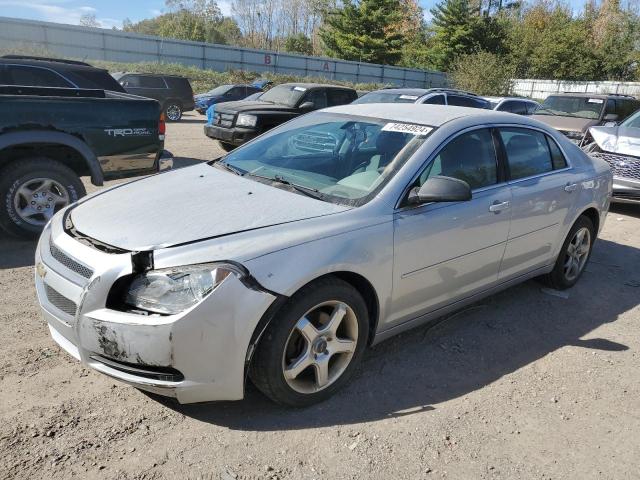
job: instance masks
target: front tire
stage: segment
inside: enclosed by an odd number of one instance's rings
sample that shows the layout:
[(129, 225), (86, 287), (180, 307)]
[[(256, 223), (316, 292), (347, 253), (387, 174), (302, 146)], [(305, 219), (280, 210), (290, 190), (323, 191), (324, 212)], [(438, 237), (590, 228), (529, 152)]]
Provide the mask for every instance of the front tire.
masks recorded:
[(250, 367), (250, 377), (258, 389), (275, 402), (288, 406), (303, 407), (325, 400), (336, 392), (350, 379), (361, 359), (368, 340), (369, 322), (366, 305), (360, 294), (349, 284), (337, 278), (327, 277), (307, 285), (291, 297), (271, 322), (260, 341)]
[(61, 209), (83, 197), (87, 193), (79, 177), (68, 167), (54, 160), (44, 157), (37, 157), (28, 159), (19, 159), (0, 170), (0, 226), (11, 235), (24, 238), (37, 238), (50, 218)]
[(582, 214), (575, 222), (566, 238), (556, 262), (553, 270), (542, 279), (549, 286), (558, 290), (564, 290), (573, 287), (577, 282), (581, 276), (590, 257), (593, 246), (596, 236), (595, 228), (591, 220)]

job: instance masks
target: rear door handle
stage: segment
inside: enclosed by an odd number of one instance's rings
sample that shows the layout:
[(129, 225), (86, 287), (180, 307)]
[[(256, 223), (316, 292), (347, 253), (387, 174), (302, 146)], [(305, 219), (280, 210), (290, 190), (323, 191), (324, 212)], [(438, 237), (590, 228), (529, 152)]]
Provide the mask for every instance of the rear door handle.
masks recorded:
[(490, 212), (499, 213), (504, 210), (510, 207), (510, 202), (508, 201), (502, 202), (496, 201), (491, 205), (489, 206), (489, 210)]
[(575, 183), (571, 184), (567, 184), (564, 188), (565, 191), (569, 193), (570, 193), (576, 190), (577, 188), (577, 184)]

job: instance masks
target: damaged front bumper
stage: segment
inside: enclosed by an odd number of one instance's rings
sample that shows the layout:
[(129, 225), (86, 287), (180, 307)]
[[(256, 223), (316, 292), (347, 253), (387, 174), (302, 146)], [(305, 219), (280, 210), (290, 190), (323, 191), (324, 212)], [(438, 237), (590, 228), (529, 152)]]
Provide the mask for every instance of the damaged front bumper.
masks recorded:
[(273, 294), (250, 286), (233, 275), (224, 280), (214, 292), (197, 305), (177, 315), (144, 315), (116, 310), (107, 307), (109, 295), (113, 295), (116, 281), (133, 273), (131, 253), (107, 253), (81, 243), (63, 231), (61, 222), (57, 216), (44, 231), (37, 248), (35, 284), (40, 305), (54, 340), (72, 356), (91, 368), (141, 389), (176, 398), (181, 403), (221, 400), (237, 400), (243, 398), (246, 360), (253, 334), (264, 313), (277, 297)]

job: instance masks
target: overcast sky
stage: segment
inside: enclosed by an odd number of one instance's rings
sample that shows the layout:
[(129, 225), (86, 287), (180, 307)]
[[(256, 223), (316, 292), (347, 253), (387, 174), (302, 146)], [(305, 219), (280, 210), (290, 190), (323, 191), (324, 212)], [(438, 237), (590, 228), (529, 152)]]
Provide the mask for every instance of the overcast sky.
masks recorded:
[[(97, 19), (103, 27), (110, 28), (114, 26), (120, 28), (123, 20), (127, 18), (136, 21), (158, 15), (164, 10), (164, 0), (0, 0), (0, 16), (23, 18), (66, 23), (77, 24), (81, 16), (86, 13), (95, 14)], [(230, 12), (230, 0), (217, 1), (223, 13), (229, 16)], [(438, 0), (420, 0), (428, 19), (428, 11)], [(585, 0), (568, 0), (575, 10), (583, 4)]]

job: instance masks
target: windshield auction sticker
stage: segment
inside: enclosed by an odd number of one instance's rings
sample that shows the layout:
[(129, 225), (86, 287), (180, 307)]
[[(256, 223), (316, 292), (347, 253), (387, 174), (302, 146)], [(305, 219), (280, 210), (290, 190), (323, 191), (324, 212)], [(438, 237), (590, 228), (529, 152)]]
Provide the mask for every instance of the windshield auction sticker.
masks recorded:
[(597, 99), (591, 98), (587, 100), (589, 101), (587, 102), (591, 103), (600, 104), (604, 103), (604, 100), (602, 99)]
[(416, 135), (426, 135), (430, 133), (434, 128), (422, 125), (399, 123), (387, 123), (382, 129), (382, 131), (388, 131), (395, 132), (408, 133)]
[(400, 99), (413, 100), (417, 100), (418, 98), (418, 96), (408, 95), (403, 95), (405, 94), (399, 96)]

